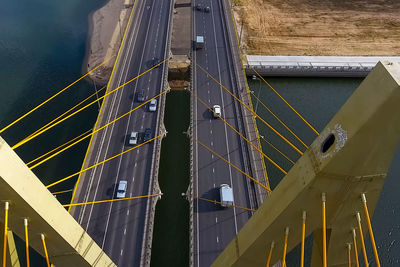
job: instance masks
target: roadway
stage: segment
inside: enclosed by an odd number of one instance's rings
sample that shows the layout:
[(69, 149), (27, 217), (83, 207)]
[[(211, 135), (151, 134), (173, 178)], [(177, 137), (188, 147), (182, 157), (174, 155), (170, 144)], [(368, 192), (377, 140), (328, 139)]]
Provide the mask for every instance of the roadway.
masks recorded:
[[(250, 191), (253, 190), (246, 177), (229, 165), (215, 156), (195, 141), (196, 138), (245, 172), (244, 152), (242, 149), (240, 137), (221, 120), (212, 118), (212, 113), (194, 97), (193, 118), (193, 139), (194, 195), (205, 198), (220, 201), (219, 194), (219, 186), (224, 183), (228, 184), (233, 188), (234, 196), (234, 205), (246, 207), (252, 207), (256, 204), (250, 200)], [(229, 43), (227, 27), (221, 1), (201, 0), (195, 0), (193, 6), (199, 5), (211, 7), (209, 12), (193, 10), (193, 41), (196, 35), (203, 35), (205, 39), (205, 48), (193, 51), (193, 92), (210, 107), (218, 103), (222, 108), (222, 117), (237, 130), (241, 121), (239, 111), (236, 100), (221, 87), (207, 76), (196, 64), (200, 65), (235, 95), (237, 83), (233, 66), (232, 48)], [(236, 208), (223, 208), (219, 205), (195, 199), (193, 216), (194, 228), (193, 236), (194, 240), (194, 266), (209, 266), (236, 235), (251, 216), (251, 212), (246, 211)]]
[[(105, 251), (118, 266), (139, 266), (143, 264), (145, 251), (143, 250), (149, 237), (146, 222), (153, 218), (146, 218), (152, 199), (140, 199), (125, 201), (81, 206), (71, 209), (71, 213), (74, 217), (91, 236), (100, 247)], [(172, 12), (172, 0), (146, 0), (137, 1), (129, 28), (108, 91), (113, 89), (155, 65), (153, 58), (163, 59), (169, 56), (167, 51), (170, 21)], [(116, 192), (116, 186), (120, 180), (128, 180), (126, 197), (145, 195), (153, 192), (153, 184), (156, 155), (156, 145), (152, 142), (83, 173), (80, 178), (74, 203), (115, 198)], [(151, 128), (153, 138), (161, 133), (160, 122), (163, 112), (160, 108), (161, 99), (158, 99), (157, 112), (149, 112), (147, 105), (137, 110), (120, 120), (95, 134), (89, 148), (89, 153), (84, 164), (87, 167), (131, 148), (127, 143), (127, 138), (131, 131), (138, 131), (141, 136), (146, 128)], [(108, 96), (104, 101), (96, 128), (102, 126), (139, 105), (136, 98), (139, 89), (144, 89), (146, 99), (152, 98), (164, 89), (164, 78), (167, 70), (164, 64)]]

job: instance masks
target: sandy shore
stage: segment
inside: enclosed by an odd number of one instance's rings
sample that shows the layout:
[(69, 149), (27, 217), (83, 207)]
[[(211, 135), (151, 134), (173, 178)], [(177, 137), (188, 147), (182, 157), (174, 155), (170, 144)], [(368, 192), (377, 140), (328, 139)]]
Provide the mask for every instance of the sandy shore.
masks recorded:
[[(100, 64), (105, 60), (113, 56), (117, 55), (125, 28), (127, 24), (134, 0), (110, 0), (107, 4), (89, 15), (89, 27), (85, 58), (83, 64), (83, 72), (85, 73), (96, 66)], [(105, 85), (110, 77), (115, 58), (114, 58), (93, 73), (90, 78), (100, 85)]]
[(306, 0), (235, 0), (236, 6), (234, 7), (236, 20), (239, 32), (243, 24), (242, 47), (247, 54), (278, 55), (339, 56), (395, 56), (400, 54), (400, 1), (394, 0), (383, 1), (379, 0), (364, 0), (342, 1), (322, 0), (318, 1)]

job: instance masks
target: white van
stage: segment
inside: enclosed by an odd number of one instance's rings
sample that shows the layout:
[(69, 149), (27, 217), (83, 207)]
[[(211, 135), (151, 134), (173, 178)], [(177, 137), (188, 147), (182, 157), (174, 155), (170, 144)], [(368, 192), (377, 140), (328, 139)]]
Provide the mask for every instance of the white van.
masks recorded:
[(221, 107), (218, 105), (214, 105), (213, 108), (213, 114), (214, 118), (219, 118), (221, 115)]
[(233, 205), (233, 191), (231, 187), (227, 184), (221, 184), (220, 187), (220, 198), (221, 206), (224, 207), (228, 207), (231, 205)]
[(126, 194), (127, 185), (127, 181), (125, 180), (120, 180), (118, 185), (116, 197), (119, 198), (125, 198)]

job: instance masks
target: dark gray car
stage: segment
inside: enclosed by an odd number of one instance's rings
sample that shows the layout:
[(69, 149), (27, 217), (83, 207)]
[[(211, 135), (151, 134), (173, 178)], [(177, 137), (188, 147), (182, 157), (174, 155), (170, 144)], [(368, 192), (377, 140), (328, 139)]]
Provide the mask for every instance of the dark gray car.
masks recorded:
[(144, 90), (142, 89), (138, 91), (137, 96), (137, 101), (140, 102), (144, 102), (145, 100)]
[(143, 142), (149, 141), (152, 137), (152, 133), (150, 128), (146, 128), (144, 134), (143, 138)]

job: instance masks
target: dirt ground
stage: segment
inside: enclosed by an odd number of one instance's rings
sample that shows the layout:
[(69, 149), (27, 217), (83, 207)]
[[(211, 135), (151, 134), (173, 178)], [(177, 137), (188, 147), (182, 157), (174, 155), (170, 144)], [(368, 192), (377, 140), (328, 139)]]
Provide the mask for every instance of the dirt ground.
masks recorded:
[(334, 56), (400, 56), (400, 0), (271, 0), (235, 0), (236, 4), (234, 8), (239, 33), (243, 24), (242, 39), (242, 46), (245, 54), (282, 55), (311, 55)]

